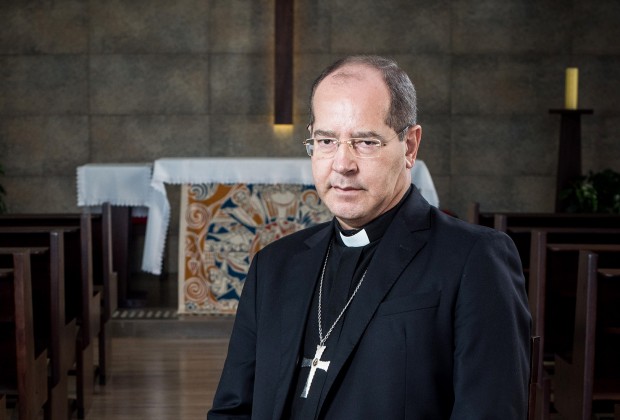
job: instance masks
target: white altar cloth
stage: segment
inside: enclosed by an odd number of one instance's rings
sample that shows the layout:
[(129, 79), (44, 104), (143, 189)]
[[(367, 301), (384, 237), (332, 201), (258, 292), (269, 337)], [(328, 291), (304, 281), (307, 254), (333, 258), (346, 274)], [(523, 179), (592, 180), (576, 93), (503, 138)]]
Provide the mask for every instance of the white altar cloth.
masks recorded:
[(149, 199), (149, 215), (147, 222), (144, 253), (141, 270), (160, 275), (170, 214), (170, 205), (166, 195), (165, 184), (228, 183), (261, 183), (268, 184), (272, 183), (313, 185), (310, 160), (297, 158), (165, 158), (154, 161), (153, 176), (151, 182), (151, 193)]
[[(254, 184), (291, 184), (314, 185), (310, 158), (165, 158), (154, 161), (150, 194), (148, 200), (149, 209), (142, 265), (142, 270), (156, 275), (160, 275), (170, 217), (170, 205), (166, 194), (165, 183), (174, 184), (218, 183), (229, 184), (239, 183)], [(412, 171), (413, 182), (432, 205), (439, 206), (437, 195), (429, 172), (424, 162), (417, 160)]]
[(146, 207), (148, 204), (152, 167), (151, 163), (92, 163), (77, 167), (77, 198), (78, 206), (99, 206), (107, 202), (116, 206)]

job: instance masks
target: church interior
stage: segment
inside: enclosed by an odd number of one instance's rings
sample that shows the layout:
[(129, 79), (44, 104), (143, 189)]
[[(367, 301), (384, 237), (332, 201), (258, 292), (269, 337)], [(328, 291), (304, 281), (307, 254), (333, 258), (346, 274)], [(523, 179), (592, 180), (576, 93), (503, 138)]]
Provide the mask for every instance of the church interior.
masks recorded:
[[(313, 79), (332, 61), (353, 54), (381, 55), (396, 61), (410, 76), (416, 88), (422, 137), (412, 180), (431, 204), (459, 219), (501, 230), (513, 238), (522, 260), (532, 318), (532, 342), (529, 419), (620, 419), (620, 234), (620, 3), (616, 0), (578, 1), (468, 0), (337, 0), (210, 0), (3, 0), (0, 5), (0, 340), (0, 419), (205, 419), (223, 367), (239, 298), (252, 257), (267, 244), (287, 234), (333, 218), (315, 192), (304, 145), (309, 117), (308, 100)], [(76, 279), (76, 288), (35, 284), (36, 277)], [(32, 340), (22, 338), (5, 339), (11, 329), (23, 328)], [(593, 356), (590, 371), (578, 363), (580, 353)], [(31, 355), (22, 371), (15, 347)], [(25, 282), (23, 299), (17, 301), (17, 278)], [(66, 309), (64, 317), (49, 318), (55, 306)], [(39, 325), (41, 318), (52, 324), (49, 332)], [(16, 316), (20, 305), (30, 320)]]

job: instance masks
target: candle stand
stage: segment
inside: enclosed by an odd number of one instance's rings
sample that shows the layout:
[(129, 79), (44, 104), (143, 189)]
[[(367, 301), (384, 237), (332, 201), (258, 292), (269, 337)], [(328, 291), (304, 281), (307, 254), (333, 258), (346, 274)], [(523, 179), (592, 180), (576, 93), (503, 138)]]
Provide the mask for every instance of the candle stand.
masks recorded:
[(582, 175), (581, 170), (581, 115), (589, 114), (593, 114), (593, 110), (589, 109), (551, 109), (550, 114), (560, 114), (561, 118), (560, 135), (558, 151), (557, 176), (556, 179), (556, 199), (555, 212), (563, 212), (565, 209), (565, 205), (560, 198), (561, 191), (568, 187), (578, 177)]

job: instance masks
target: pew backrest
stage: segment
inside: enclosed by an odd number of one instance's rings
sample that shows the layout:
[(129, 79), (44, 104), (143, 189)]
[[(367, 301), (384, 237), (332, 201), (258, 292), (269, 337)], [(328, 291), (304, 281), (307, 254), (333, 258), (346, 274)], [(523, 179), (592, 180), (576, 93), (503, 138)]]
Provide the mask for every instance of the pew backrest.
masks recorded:
[(0, 276), (0, 305), (2, 309), (0, 317), (0, 394), (16, 392), (18, 397), (18, 411), (20, 419), (33, 420), (37, 418), (47, 400), (47, 351), (44, 347), (38, 352), (35, 343), (33, 305), (30, 262), (30, 250), (23, 249), (13, 253), (13, 268), (2, 268)]
[(0, 215), (0, 226), (75, 226), (84, 228), (86, 223), (90, 223), (91, 235), (93, 284), (101, 287), (103, 302), (103, 316), (105, 321), (109, 320), (114, 312), (118, 307), (118, 280), (113, 268), (112, 251), (113, 242), (111, 214), (112, 210), (109, 203), (103, 203), (101, 213), (92, 213), (86, 210), (81, 213), (56, 213), (52, 214), (40, 213), (6, 214)]

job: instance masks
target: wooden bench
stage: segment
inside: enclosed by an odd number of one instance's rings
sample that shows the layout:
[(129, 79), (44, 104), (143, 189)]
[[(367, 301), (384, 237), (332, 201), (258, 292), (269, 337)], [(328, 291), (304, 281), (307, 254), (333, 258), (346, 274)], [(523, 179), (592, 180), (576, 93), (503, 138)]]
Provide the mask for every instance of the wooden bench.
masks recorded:
[[(587, 248), (595, 248), (598, 252), (605, 253), (613, 252), (618, 246), (620, 235), (620, 216), (604, 214), (532, 213), (481, 213), (477, 204), (469, 212), (468, 221), (505, 231), (514, 241), (521, 258), (528, 289), (528, 295), (532, 317), (532, 334), (541, 336), (543, 350), (539, 356), (539, 364), (543, 365), (543, 360), (553, 362), (553, 351), (569, 347), (572, 334), (570, 324), (563, 317), (571, 318), (567, 311), (575, 299), (576, 282), (577, 252), (584, 243), (588, 243)], [(559, 274), (549, 273), (552, 279), (547, 278), (547, 257), (551, 254), (565, 254), (571, 251), (573, 263), (567, 264)], [(548, 384), (550, 371), (542, 369), (538, 383)], [(550, 287), (553, 294), (559, 285), (560, 293), (549, 298), (547, 288)], [(551, 299), (552, 305), (546, 304)], [(551, 317), (544, 315), (551, 312)]]
[(6, 407), (6, 395), (4, 394), (0, 394), (0, 420), (7, 420), (8, 414), (7, 416)]
[[(531, 263), (530, 259), (532, 254), (532, 240), (531, 236), (534, 231), (545, 232), (551, 241), (564, 242), (588, 242), (592, 243), (597, 242), (603, 243), (608, 242), (614, 242), (620, 234), (620, 228), (590, 227), (556, 227), (534, 226), (520, 226), (516, 227), (508, 227), (506, 233), (510, 236), (518, 250), (522, 262), (523, 272), (528, 280)], [(561, 238), (557, 240), (553, 238)], [(591, 238), (587, 240), (583, 238)]]
[(113, 267), (113, 258), (112, 212), (110, 204), (106, 203), (102, 207), (101, 215), (87, 212), (81, 213), (41, 214), (8, 214), (0, 215), (0, 226), (80, 226), (85, 222), (83, 214), (88, 214), (90, 218), (92, 236), (93, 274), (93, 282), (95, 289), (100, 291), (102, 304), (101, 310), (100, 331), (98, 339), (98, 368), (97, 373), (100, 385), (104, 385), (111, 372), (112, 348), (111, 325), (110, 321), (114, 312), (118, 307), (118, 276)]
[(94, 341), (100, 330), (101, 310), (101, 294), (94, 291), (92, 279), (92, 249), (89, 245), (91, 236), (90, 223), (84, 223), (82, 227), (68, 226), (22, 226), (0, 227), (0, 246), (49, 246), (52, 233), (56, 232), (63, 235), (65, 264), (64, 263), (66, 309), (70, 318), (76, 316), (79, 327), (76, 343), (76, 398), (78, 418), (83, 418), (91, 405), (94, 391), (95, 368), (94, 361)]
[(47, 349), (39, 347), (35, 341), (33, 314), (33, 300), (30, 265), (30, 252), (26, 249), (13, 254), (13, 268), (0, 268), (0, 394), (17, 395), (17, 409), (20, 420), (36, 420), (43, 411), (47, 398)]
[(528, 420), (548, 420), (550, 417), (550, 378), (542, 374), (543, 367), (539, 356), (542, 351), (542, 344), (540, 336), (532, 336), (530, 342), (530, 373), (528, 399)]
[[(600, 253), (607, 259), (612, 259), (614, 254), (620, 251), (620, 243), (596, 243), (597, 240), (605, 239), (611, 242), (620, 240), (617, 235), (599, 234), (590, 234), (584, 229), (581, 236), (570, 233), (551, 235), (554, 241), (559, 241), (552, 243), (547, 242), (550, 236), (548, 230), (533, 230), (531, 234), (531, 250), (528, 295), (530, 310), (532, 317), (532, 334), (541, 336), (543, 350), (539, 355), (539, 364), (547, 363), (548, 369), (542, 369), (540, 380), (547, 378), (553, 371), (554, 352), (568, 349), (571, 345), (572, 329), (571, 321), (574, 316), (574, 306), (577, 284), (578, 252), (582, 250), (592, 250)], [(571, 243), (577, 238), (582, 239), (584, 243)], [(595, 243), (586, 243), (590, 240)], [(567, 242), (558, 242), (563, 240)]]
[(577, 233), (581, 230), (594, 233), (604, 231), (608, 233), (620, 234), (620, 215), (614, 214), (588, 214), (566, 213), (508, 212), (480, 212), (479, 204), (474, 202), (470, 206), (468, 213), (468, 221), (505, 232), (512, 238), (521, 257), (524, 273), (527, 279), (529, 267), (530, 247), (530, 232), (534, 230), (545, 230), (549, 233)]
[[(32, 290), (33, 290), (35, 323), (40, 328), (35, 328), (35, 339), (44, 340), (47, 349), (49, 362), (48, 399), (45, 409), (47, 419), (67, 419), (70, 411), (69, 406), (75, 402), (69, 395), (69, 372), (76, 362), (77, 318), (66, 314), (64, 274), (64, 250), (62, 244), (63, 236), (57, 233), (50, 234), (50, 248), (29, 248), (31, 256)], [(24, 248), (12, 248), (0, 247), (0, 267), (7, 267), (12, 254)]]
[(522, 226), (537, 227), (576, 227), (593, 228), (597, 227), (610, 228), (620, 228), (620, 215), (615, 214), (597, 213), (569, 213), (535, 212), (481, 212), (479, 203), (475, 202), (470, 204), (468, 211), (467, 220), (471, 223), (492, 227), (498, 230), (506, 232), (509, 227), (518, 227)]
[[(546, 313), (553, 312), (555, 308), (547, 308), (547, 304), (550, 300), (548, 290), (553, 294), (563, 293), (571, 298), (571, 306), (577, 282), (577, 253), (581, 250), (589, 250), (605, 254), (620, 251), (620, 238), (617, 234), (602, 230), (594, 229), (595, 233), (587, 229), (575, 229), (557, 234), (557, 230), (539, 229), (530, 232), (531, 240), (529, 263), (528, 292), (528, 297), (532, 319), (533, 334), (540, 335), (543, 342), (543, 348), (548, 354), (553, 351), (551, 346), (545, 346), (555, 339), (571, 336), (570, 330), (558, 331), (546, 331), (546, 324), (552, 324), (558, 327), (563, 324), (559, 318), (556, 322), (549, 322)], [(571, 254), (567, 259), (559, 254)], [(551, 257), (552, 267), (548, 267), (548, 261)], [(565, 342), (564, 347), (569, 343)]]
[(108, 203), (101, 206), (102, 214), (91, 213), (87, 211), (80, 213), (64, 213), (56, 214), (34, 213), (4, 214), (0, 215), (0, 226), (80, 226), (83, 221), (83, 214), (89, 215), (91, 223), (93, 258), (93, 278), (94, 284), (101, 287), (104, 292), (104, 314), (106, 320), (110, 319), (113, 313), (118, 307), (118, 289), (117, 278), (113, 262), (113, 241), (112, 208)]
[(620, 402), (620, 316), (618, 309), (618, 300), (620, 296), (620, 253), (617, 253), (614, 268), (600, 268), (598, 253), (581, 250), (579, 254), (579, 269), (575, 310), (575, 318), (571, 354), (556, 354), (554, 383), (555, 407), (564, 419), (589, 419), (592, 415), (593, 402), (602, 401)]

